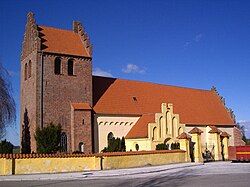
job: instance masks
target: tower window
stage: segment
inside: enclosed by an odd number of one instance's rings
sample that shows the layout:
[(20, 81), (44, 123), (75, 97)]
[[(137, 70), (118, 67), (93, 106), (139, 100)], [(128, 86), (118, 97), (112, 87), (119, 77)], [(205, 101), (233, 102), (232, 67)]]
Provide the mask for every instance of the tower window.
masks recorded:
[(31, 76), (31, 59), (28, 64), (28, 78), (32, 77)]
[(70, 59), (68, 61), (68, 75), (73, 75), (74, 71), (73, 65), (73, 61), (74, 60)]
[(54, 67), (54, 72), (56, 75), (60, 75), (61, 73), (61, 59), (58, 57), (55, 58)]
[(82, 125), (84, 125), (84, 117), (82, 120)]
[(24, 72), (24, 79), (27, 80), (27, 70), (28, 66), (26, 62)]

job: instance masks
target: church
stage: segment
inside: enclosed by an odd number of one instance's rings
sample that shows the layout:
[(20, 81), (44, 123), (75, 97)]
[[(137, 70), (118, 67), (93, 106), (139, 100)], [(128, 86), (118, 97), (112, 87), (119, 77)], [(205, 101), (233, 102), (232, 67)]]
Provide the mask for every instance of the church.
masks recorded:
[[(33, 12), (27, 14), (27, 21), (22, 45), (21, 62), (21, 86), (20, 129), (22, 133), (23, 114), (27, 109), (29, 120), (32, 151), (36, 152), (36, 142), (34, 136), (37, 127), (42, 128), (51, 123), (61, 124), (63, 132), (61, 139), (61, 144), (65, 152), (80, 151), (86, 153), (92, 153), (101, 152), (107, 145), (108, 137), (125, 137), (126, 151), (145, 150), (156, 150), (156, 145), (162, 143), (170, 145), (178, 142), (181, 137), (186, 137), (195, 132), (201, 135), (201, 149), (203, 153), (205, 149), (211, 150), (215, 147), (214, 134), (218, 137), (218, 146), (233, 146), (242, 145), (241, 134), (236, 125), (235, 118), (232, 110), (227, 108), (224, 100), (213, 87), (209, 90), (197, 89), (166, 85), (154, 83), (96, 76), (92, 76), (92, 45), (89, 37), (81, 23), (76, 21), (73, 22), (72, 30), (66, 30), (37, 24)], [(223, 145), (222, 141), (223, 137), (228, 137), (228, 145)]]

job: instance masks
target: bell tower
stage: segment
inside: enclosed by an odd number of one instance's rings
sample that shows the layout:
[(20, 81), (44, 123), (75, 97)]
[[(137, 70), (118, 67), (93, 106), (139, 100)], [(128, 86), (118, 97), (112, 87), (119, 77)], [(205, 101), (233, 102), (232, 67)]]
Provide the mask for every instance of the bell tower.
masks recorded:
[[(28, 13), (22, 56), (22, 75), (26, 75), (25, 70), (26, 65), (31, 60), (32, 73), (31, 77), (34, 82), (29, 81), (30, 86), (25, 78), (21, 77), (21, 111), (27, 108), (30, 118), (32, 118), (32, 130), (31, 134), (32, 140), (32, 151), (36, 151), (34, 135), (36, 127), (42, 128), (51, 123), (62, 125), (63, 134), (61, 144), (65, 152), (79, 151), (92, 152), (92, 124), (91, 119), (92, 97), (92, 47), (88, 36), (80, 22), (73, 22), (73, 30), (65, 30), (52, 27), (42, 26), (36, 24), (33, 13)], [(31, 48), (32, 52), (30, 56), (26, 56)], [(30, 68), (27, 68), (28, 73)], [(25, 57), (23, 58), (23, 53)]]

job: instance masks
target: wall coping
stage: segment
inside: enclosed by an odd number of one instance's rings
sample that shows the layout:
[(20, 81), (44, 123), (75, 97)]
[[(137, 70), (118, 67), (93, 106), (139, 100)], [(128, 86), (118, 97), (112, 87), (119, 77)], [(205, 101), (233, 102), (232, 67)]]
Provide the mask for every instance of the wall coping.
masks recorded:
[(104, 153), (100, 153), (100, 156), (105, 157), (121, 156), (125, 156), (138, 155), (156, 154), (174, 153), (178, 153), (187, 152), (183, 150), (178, 149), (180, 150), (161, 150), (145, 151), (137, 151), (121, 152), (114, 152)]
[(120, 152), (115, 152), (101, 153), (91, 154), (71, 153), (67, 153), (49, 154), (8, 154), (0, 154), (0, 158), (13, 159), (20, 159), (39, 158), (67, 158), (86, 157), (104, 157), (123, 156), (139, 155), (156, 154), (175, 153), (182, 153), (186, 151), (182, 150), (155, 150), (153, 151), (138, 151)]

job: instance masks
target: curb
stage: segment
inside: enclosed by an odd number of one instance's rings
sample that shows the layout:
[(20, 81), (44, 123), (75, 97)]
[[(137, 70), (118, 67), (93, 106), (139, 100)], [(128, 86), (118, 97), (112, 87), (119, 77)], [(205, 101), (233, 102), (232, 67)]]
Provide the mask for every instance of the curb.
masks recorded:
[[(194, 167), (204, 165), (203, 163), (198, 163), (200, 164), (196, 164), (184, 166), (175, 167), (163, 169), (154, 170), (150, 171), (140, 172), (131, 173), (117, 174), (104, 175), (96, 176), (92, 176), (88, 179), (93, 178), (101, 178), (116, 177), (128, 176), (133, 175), (139, 175), (139, 174), (141, 175), (148, 174), (152, 173), (161, 172), (177, 169), (186, 168)], [(85, 179), (88, 177), (87, 175)]]
[[(56, 176), (52, 177), (48, 176), (40, 177), (34, 179), (30, 178), (21, 178), (22, 176), (26, 176), (24, 175), (20, 176), (20, 178), (11, 178), (7, 176), (6, 178), (1, 179), (1, 175), (0, 178), (0, 182), (3, 181), (27, 181), (46, 180), (51, 180), (49, 181), (56, 180), (70, 180), (74, 179), (78, 180), (80, 179), (84, 180), (91, 179), (105, 178), (122, 177), (127, 176), (142, 175), (155, 173), (173, 170), (175, 169), (188, 168), (200, 166), (205, 164), (201, 163), (198, 163), (198, 164), (187, 165), (174, 167), (162, 169), (161, 168), (150, 171), (140, 172), (133, 172), (127, 173), (128, 171), (124, 173), (116, 174), (97, 175), (98, 176), (95, 175), (91, 172), (85, 172), (85, 174), (81, 172), (74, 173), (68, 176), (64, 176), (65, 173), (61, 175), (59, 173), (55, 174), (58, 175), (59, 174), (61, 176)], [(103, 170), (101, 171), (95, 171), (96, 174), (99, 172), (106, 171), (116, 171), (114, 170)], [(132, 170), (136, 168), (128, 168), (128, 170)], [(32, 176), (30, 175), (25, 175), (28, 176)]]

